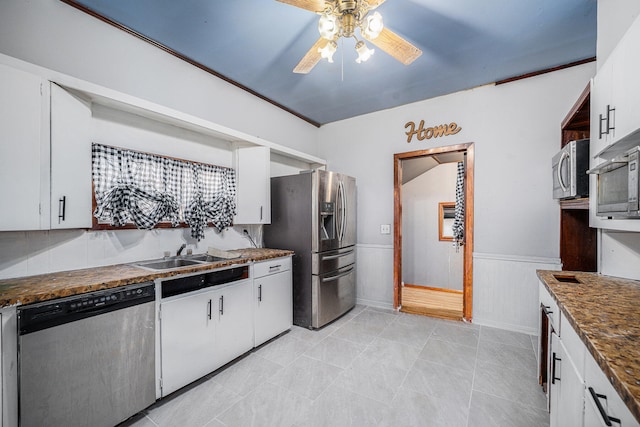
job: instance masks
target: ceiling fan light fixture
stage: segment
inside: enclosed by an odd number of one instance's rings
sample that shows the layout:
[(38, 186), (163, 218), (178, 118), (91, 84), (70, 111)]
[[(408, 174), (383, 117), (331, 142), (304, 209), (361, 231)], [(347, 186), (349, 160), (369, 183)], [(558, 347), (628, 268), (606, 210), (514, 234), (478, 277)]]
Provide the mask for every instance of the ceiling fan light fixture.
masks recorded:
[(318, 22), (318, 30), (321, 36), (322, 37), (328, 40), (332, 40), (338, 32), (339, 28), (338, 23), (335, 16), (330, 14), (322, 14)]
[(327, 43), (323, 48), (318, 48), (318, 52), (321, 54), (321, 58), (326, 58), (329, 63), (333, 63), (333, 55), (335, 52), (337, 48), (337, 44), (336, 42), (332, 40)]
[(366, 44), (362, 41), (358, 41), (356, 44), (355, 48), (358, 54), (358, 58), (356, 60), (357, 63), (361, 63), (366, 61), (375, 53), (375, 49), (369, 49)]
[(369, 39), (376, 39), (383, 29), (384, 26), (382, 17), (380, 13), (377, 11), (370, 15), (367, 15), (362, 24), (362, 28), (361, 29), (365, 35)]

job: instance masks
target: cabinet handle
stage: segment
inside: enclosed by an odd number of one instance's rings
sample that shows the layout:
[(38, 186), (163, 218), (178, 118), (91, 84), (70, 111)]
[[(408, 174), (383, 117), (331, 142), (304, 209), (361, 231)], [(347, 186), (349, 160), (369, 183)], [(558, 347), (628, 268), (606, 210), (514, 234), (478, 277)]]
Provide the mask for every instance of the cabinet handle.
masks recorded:
[(544, 305), (542, 306), (543, 308), (543, 312), (547, 315), (549, 315), (553, 313), (554, 312), (548, 309), (552, 308), (549, 306)]
[(588, 387), (590, 393), (598, 409), (603, 420), (607, 426), (612, 426), (612, 421), (621, 425), (621, 420), (617, 418), (608, 415), (600, 402), (600, 399), (607, 399), (606, 395), (596, 393), (592, 387)]
[(219, 311), (220, 315), (223, 315), (224, 313), (224, 297), (225, 296), (221, 295), (219, 301)]
[(262, 300), (262, 285), (259, 285), (258, 288), (258, 301), (261, 302)]
[(263, 219), (263, 206), (260, 206), (260, 221), (264, 220)]
[(611, 108), (610, 105), (607, 105), (607, 114), (606, 116), (607, 128), (606, 132), (608, 135), (611, 130), (615, 130), (615, 126), (612, 126), (611, 123), (612, 121), (611, 116), (611, 112), (615, 112), (615, 108)]
[(279, 270), (281, 266), (282, 265), (272, 265), (274, 266), (270, 266), (269, 269), (270, 272), (275, 270)]
[(60, 225), (61, 221), (65, 221), (66, 205), (66, 196), (63, 196), (63, 197), (59, 199), (59, 209), (58, 222)]
[(212, 301), (211, 298), (208, 302), (208, 319), (212, 320)]
[(558, 381), (562, 380), (558, 377), (556, 377), (556, 363), (557, 361), (561, 361), (561, 358), (556, 357), (556, 353), (554, 352), (553, 351), (552, 360), (552, 384), (555, 384), (556, 379)]

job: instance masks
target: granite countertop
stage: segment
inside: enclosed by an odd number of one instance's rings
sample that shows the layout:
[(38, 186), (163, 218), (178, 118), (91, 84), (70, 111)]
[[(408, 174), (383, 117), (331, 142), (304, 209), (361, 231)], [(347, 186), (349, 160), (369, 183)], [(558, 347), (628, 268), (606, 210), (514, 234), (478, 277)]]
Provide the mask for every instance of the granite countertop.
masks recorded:
[[(578, 334), (588, 350), (610, 381), (637, 420), (640, 421), (640, 281), (624, 279), (601, 275), (596, 273), (538, 270), (537, 274), (558, 303), (559, 307)], [(554, 275), (575, 276), (580, 284), (558, 281)]]
[(237, 254), (240, 258), (182, 267), (178, 269), (153, 271), (134, 266), (131, 263), (67, 271), (10, 279), (0, 280), (0, 308), (15, 305), (32, 303), (104, 289), (149, 281), (160, 278), (214, 269), (236, 264), (242, 264), (292, 255), (293, 251), (261, 248), (248, 248), (229, 251)]

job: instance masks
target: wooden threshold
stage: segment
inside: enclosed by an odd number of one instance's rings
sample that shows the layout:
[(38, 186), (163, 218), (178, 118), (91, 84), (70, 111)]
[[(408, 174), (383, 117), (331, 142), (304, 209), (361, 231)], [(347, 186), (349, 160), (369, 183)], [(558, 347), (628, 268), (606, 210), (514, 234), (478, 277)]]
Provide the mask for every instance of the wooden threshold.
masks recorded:
[(402, 291), (400, 311), (407, 313), (423, 315), (447, 319), (458, 320), (463, 320), (463, 299), (464, 295), (462, 291), (405, 284)]

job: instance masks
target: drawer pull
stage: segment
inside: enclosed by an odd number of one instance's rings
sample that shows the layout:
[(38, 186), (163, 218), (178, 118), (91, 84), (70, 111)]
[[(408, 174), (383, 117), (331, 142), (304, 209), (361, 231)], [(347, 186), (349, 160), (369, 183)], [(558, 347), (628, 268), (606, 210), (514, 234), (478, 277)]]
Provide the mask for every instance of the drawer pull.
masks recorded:
[(599, 399), (607, 399), (606, 395), (599, 394), (595, 392), (595, 391), (592, 387), (588, 387), (590, 393), (598, 409), (603, 420), (607, 426), (612, 426), (612, 422), (614, 422), (621, 425), (621, 420), (617, 418), (609, 416), (606, 412), (601, 403)]
[(269, 271), (272, 271), (277, 270), (281, 268), (281, 265), (274, 265), (269, 267)]

